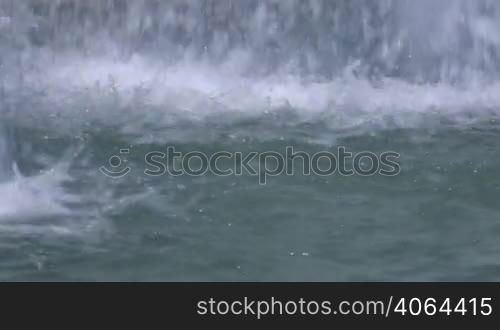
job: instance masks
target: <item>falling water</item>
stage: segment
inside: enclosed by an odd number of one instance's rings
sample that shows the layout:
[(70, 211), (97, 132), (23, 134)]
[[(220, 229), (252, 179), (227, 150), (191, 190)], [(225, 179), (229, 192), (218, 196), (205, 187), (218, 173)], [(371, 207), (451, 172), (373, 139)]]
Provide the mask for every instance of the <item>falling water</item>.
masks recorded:
[[(6, 252), (0, 261), (0, 278), (75, 279), (356, 280), (498, 279), (500, 185), (498, 148), (500, 111), (500, 2), (491, 0), (419, 0), (342, 1), (320, 0), (87, 0), (0, 0), (0, 245)], [(395, 177), (276, 176), (263, 187), (250, 176), (152, 177), (144, 176), (144, 155), (170, 145), (186, 151), (282, 151), (287, 145), (311, 153), (344, 146), (353, 151), (395, 151), (401, 154), (401, 174)], [(107, 165), (111, 155), (124, 156), (122, 165), (132, 168), (130, 174), (120, 180), (104, 177), (98, 169)], [(18, 237), (36, 237), (27, 243), (19, 243)]]
[(0, 181), (1, 181), (5, 180), (8, 176), (9, 169), (9, 165), (11, 162), (10, 155), (7, 144), (8, 143), (7, 136), (5, 132), (5, 128), (0, 128)]
[(451, 81), (469, 78), (472, 73), (483, 78), (496, 78), (499, 72), (500, 42), (498, 35), (500, 10), (497, 2), (488, 0), (476, 1), (453, 0), (438, 2), (427, 0), (416, 2), (408, 0), (398, 1), (385, 0), (374, 2), (359, 0), (344, 2), (315, 0), (282, 2), (269, 0), (247, 2), (227, 0), (219, 1), (132, 1), (115, 0), (93, 1), (17, 1), (3, 0), (0, 8), (3, 37), (19, 52), (26, 66), (32, 65), (42, 50), (58, 54), (72, 52), (86, 57), (113, 56), (125, 60), (135, 54), (153, 56), (167, 63), (184, 59), (195, 61), (206, 60), (212, 63), (221, 63), (239, 56), (242, 73), (263, 75), (279, 70), (322, 77), (333, 77), (354, 61), (360, 61), (360, 73), (376, 79), (385, 76), (424, 81)]

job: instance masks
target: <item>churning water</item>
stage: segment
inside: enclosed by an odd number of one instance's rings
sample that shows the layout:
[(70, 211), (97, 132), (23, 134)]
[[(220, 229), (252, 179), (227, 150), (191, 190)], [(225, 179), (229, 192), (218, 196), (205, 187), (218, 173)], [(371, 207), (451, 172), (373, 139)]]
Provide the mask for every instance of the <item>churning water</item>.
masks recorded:
[[(260, 0), (129, 0), (0, 0), (0, 280), (500, 280), (500, 151), (500, 4), (493, 0), (394, 1)], [(394, 176), (326, 175), (295, 173), (268, 177), (265, 185), (245, 170), (241, 175), (144, 175), (146, 153), (165, 150), (169, 146), (183, 152), (284, 152), (287, 146), (311, 155), (321, 151), (336, 151), (341, 145), (351, 152), (399, 152), (400, 173)], [(120, 178), (107, 177), (99, 169), (115, 154), (131, 172)]]

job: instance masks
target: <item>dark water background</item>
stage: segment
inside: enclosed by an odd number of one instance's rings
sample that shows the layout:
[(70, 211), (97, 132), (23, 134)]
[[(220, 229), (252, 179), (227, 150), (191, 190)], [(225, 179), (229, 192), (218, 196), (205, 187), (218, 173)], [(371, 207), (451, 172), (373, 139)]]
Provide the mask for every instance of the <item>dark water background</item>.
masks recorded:
[[(498, 141), (500, 137), (500, 8), (495, 1), (207, 1), (0, 1), (0, 280), (231, 280), (397, 281), (418, 280), (500, 280), (500, 182)], [(262, 186), (255, 176), (145, 176), (144, 155), (152, 151), (165, 151), (168, 145), (180, 151), (283, 152), (287, 146), (312, 154), (344, 147), (353, 152), (398, 152), (401, 171), (397, 176), (292, 175), (272, 177)], [(118, 180), (104, 176), (98, 169), (123, 148), (131, 150), (122, 163), (133, 170)]]

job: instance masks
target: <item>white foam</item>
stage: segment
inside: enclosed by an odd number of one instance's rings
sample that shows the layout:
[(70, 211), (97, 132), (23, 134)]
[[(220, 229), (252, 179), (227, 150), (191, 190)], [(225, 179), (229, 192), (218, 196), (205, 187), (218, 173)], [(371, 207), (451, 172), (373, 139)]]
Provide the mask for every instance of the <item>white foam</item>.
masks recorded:
[(23, 176), (14, 165), (14, 177), (0, 184), (0, 234), (16, 235), (57, 236), (67, 236), (91, 239), (107, 232), (111, 229), (106, 218), (95, 209), (78, 207), (88, 200), (90, 195), (95, 195), (95, 191), (84, 195), (77, 195), (68, 191), (64, 185), (73, 180), (68, 173), (69, 162), (62, 162), (51, 168), (35, 176)]
[(30, 220), (55, 216), (66, 216), (71, 214), (70, 210), (64, 206), (64, 202), (70, 199), (61, 186), (62, 182), (68, 179), (68, 176), (55, 170), (50, 170), (37, 176), (29, 177), (24, 177), (17, 171), (14, 179), (10, 181), (0, 184), (0, 194), (2, 197), (0, 201), (0, 222), (6, 222), (24, 220)]
[[(472, 115), (481, 118), (485, 114), (500, 113), (500, 82), (481, 83), (477, 80), (471, 80), (467, 85), (455, 86), (446, 83), (426, 84), (416, 84), (401, 80), (386, 78), (375, 82), (353, 75), (354, 67), (347, 68), (344, 74), (329, 81), (302, 78), (294, 75), (278, 74), (259, 79), (245, 76), (225, 66), (216, 67), (193, 62), (166, 66), (138, 57), (126, 62), (119, 62), (107, 59), (73, 60), (47, 68), (43, 74), (29, 76), (28, 83), (44, 92), (45, 99), (60, 107), (46, 107), (53, 117), (64, 115), (67, 122), (99, 120), (108, 123), (120, 122), (123, 128), (144, 122), (161, 127), (172, 122), (172, 114), (179, 118), (202, 118), (222, 115), (219, 120), (224, 121), (223, 114), (237, 113), (247, 116), (257, 116), (267, 112), (293, 109), (306, 120), (317, 115), (343, 115), (342, 125), (353, 126), (385, 117), (398, 120), (402, 126), (413, 126), (407, 115), (438, 113), (451, 119), (458, 119), (460, 114)], [(48, 116), (42, 109), (30, 115)], [(138, 97), (142, 103), (148, 107), (138, 106)]]

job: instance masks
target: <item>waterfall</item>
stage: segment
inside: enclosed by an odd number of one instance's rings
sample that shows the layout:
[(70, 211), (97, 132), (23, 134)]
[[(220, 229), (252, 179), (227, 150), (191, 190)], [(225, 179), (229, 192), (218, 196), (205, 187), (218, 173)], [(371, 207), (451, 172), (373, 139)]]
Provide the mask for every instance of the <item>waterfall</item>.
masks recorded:
[(227, 61), (235, 54), (244, 54), (246, 61), (243, 70), (247, 73), (265, 75), (277, 70), (287, 70), (297, 74), (327, 78), (339, 74), (346, 66), (355, 61), (361, 62), (360, 72), (370, 78), (389, 76), (412, 81), (425, 82), (469, 80), (473, 76), (488, 79), (496, 79), (500, 71), (500, 4), (496, 1), (489, 0), (469, 1), (463, 0), (431, 1), (392, 0), (372, 1), (361, 0), (347, 1), (311, 0), (289, 1), (261, 0), (251, 1), (217, 0), (127, 1), (121, 0), (83, 1), (67, 0), (53, 1), (31, 0), (16, 1), (0, 0), (0, 31), (7, 31), (7, 25), (16, 35), (0, 35), (0, 40), (5, 39), (28, 60), (35, 51), (48, 50), (58, 55), (64, 52), (74, 52), (88, 56), (111, 56), (125, 58), (138, 54), (154, 56), (166, 62), (174, 62), (181, 59), (208, 60), (217, 63)]
[(0, 121), (0, 182), (4, 181), (11, 176), (12, 162), (9, 138), (7, 134), (7, 131)]

